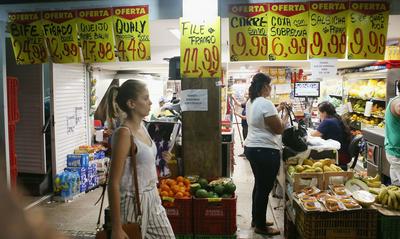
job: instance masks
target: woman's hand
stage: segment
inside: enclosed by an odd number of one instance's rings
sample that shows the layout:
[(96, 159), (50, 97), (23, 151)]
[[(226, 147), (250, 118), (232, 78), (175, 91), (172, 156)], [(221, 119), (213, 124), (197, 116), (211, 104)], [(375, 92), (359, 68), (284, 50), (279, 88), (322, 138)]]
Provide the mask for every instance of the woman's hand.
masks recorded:
[(112, 228), (111, 239), (129, 239), (128, 235), (125, 232), (122, 228), (123, 227), (115, 227), (117, 228)]
[(164, 151), (163, 153), (162, 151), (162, 156), (164, 160), (168, 162), (168, 161), (173, 160), (171, 159), (175, 156), (173, 154), (168, 151)]

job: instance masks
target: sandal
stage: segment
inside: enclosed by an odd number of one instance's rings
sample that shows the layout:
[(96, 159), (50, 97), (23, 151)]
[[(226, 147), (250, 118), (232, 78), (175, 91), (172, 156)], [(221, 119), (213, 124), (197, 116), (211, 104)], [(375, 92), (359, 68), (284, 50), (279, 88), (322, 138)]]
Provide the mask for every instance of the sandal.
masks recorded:
[(280, 231), (276, 229), (271, 227), (267, 227), (261, 228), (256, 227), (254, 230), (255, 233), (260, 234), (272, 236), (281, 234), (280, 233)]
[[(274, 222), (270, 221), (266, 221), (266, 226), (273, 226), (274, 224)], [(255, 227), (256, 226), (254, 222), (252, 220), (251, 225), (251, 227)]]

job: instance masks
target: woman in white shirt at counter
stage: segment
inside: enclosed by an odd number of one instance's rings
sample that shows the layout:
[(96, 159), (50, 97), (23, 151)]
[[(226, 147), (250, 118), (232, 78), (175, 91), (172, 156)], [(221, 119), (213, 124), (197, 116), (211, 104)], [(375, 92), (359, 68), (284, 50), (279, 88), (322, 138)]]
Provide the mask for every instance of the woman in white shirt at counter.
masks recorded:
[(249, 100), (246, 105), (248, 126), (248, 134), (245, 143), (245, 154), (251, 165), (255, 180), (252, 196), (252, 227), (255, 227), (255, 233), (267, 235), (276, 235), (280, 234), (279, 230), (272, 227), (273, 223), (266, 221), (266, 214), (269, 194), (271, 191), (280, 166), (281, 135), (288, 118), (287, 113), (282, 121), (278, 115), (278, 111), (270, 100), (266, 99), (271, 93), (271, 78), (262, 73), (257, 73), (253, 78), (249, 90)]

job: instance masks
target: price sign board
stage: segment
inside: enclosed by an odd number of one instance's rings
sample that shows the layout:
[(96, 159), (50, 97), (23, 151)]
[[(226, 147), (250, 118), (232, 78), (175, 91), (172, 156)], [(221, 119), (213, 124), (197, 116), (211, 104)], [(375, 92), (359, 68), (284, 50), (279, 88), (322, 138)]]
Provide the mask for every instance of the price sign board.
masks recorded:
[(307, 60), (307, 42), (308, 20), (308, 13), (309, 5), (305, 2), (300, 2), (296, 3), (269, 3), (268, 22), (268, 56), (269, 60)]
[(320, 95), (320, 82), (313, 82), (307, 81), (309, 82), (303, 81), (305, 82), (295, 82), (294, 87), (294, 96), (297, 97), (319, 97)]
[(389, 3), (376, 1), (359, 1), (355, 2), (350, 2), (350, 12), (348, 16), (348, 25), (347, 29), (348, 39), (348, 59), (369, 59), (380, 60), (384, 59), (384, 55), (386, 46), (389, 12)]
[(51, 59), (55, 63), (81, 63), (80, 54), (80, 49), (78, 45), (77, 29), (76, 24), (76, 11), (64, 10), (66, 11), (48, 11), (42, 12), (42, 26), (45, 38), (46, 43)]
[(181, 18), (180, 21), (181, 41), (180, 50), (180, 73), (183, 78), (217, 78), (221, 77), (221, 65), (220, 42), (220, 16), (211, 21), (195, 22)]
[(142, 6), (118, 7), (113, 8), (114, 31), (119, 61), (139, 61), (150, 60), (150, 44), (149, 21), (149, 9), (147, 4)]
[(112, 29), (112, 10), (109, 8), (99, 8), (95, 9), (88, 9), (78, 10), (78, 15), (79, 17), (77, 25), (78, 25), (78, 29), (84, 60), (85, 63), (101, 62), (111, 62), (115, 61), (114, 50), (114, 41)]
[(268, 3), (256, 3), (252, 4), (245, 4), (229, 5), (229, 33), (230, 55), (230, 61), (244, 61), (263, 60), (267, 60), (267, 51), (268, 47), (267, 34), (267, 19)]
[(20, 12), (18, 13), (9, 13), (9, 19), (8, 30), (11, 35), (13, 49), (17, 65), (18, 64), (38, 64), (47, 62), (48, 58), (47, 50), (45, 44), (42, 28), (40, 23), (41, 19), (41, 12)]
[(309, 54), (310, 58), (329, 58), (329, 57), (341, 59), (345, 58), (346, 50), (346, 20), (348, 12), (348, 1), (310, 1), (310, 7), (309, 22), (310, 26), (309, 31)]

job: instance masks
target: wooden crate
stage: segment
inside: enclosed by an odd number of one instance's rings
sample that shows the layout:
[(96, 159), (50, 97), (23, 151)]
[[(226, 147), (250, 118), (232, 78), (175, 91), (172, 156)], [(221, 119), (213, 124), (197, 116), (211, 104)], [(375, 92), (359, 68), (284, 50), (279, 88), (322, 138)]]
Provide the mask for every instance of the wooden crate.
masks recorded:
[[(324, 174), (322, 173), (295, 173), (293, 176), (293, 188), (294, 192), (298, 192), (302, 189), (308, 186), (315, 186), (320, 189), (323, 189), (324, 185)], [(313, 179), (317, 180), (317, 185), (312, 185), (309, 183), (311, 183)]]
[(332, 184), (331, 180), (335, 177), (339, 177), (343, 178), (343, 183), (352, 178), (353, 178), (354, 174), (353, 172), (325, 172), (323, 176), (324, 176), (324, 184), (323, 189), (326, 190), (330, 184)]

